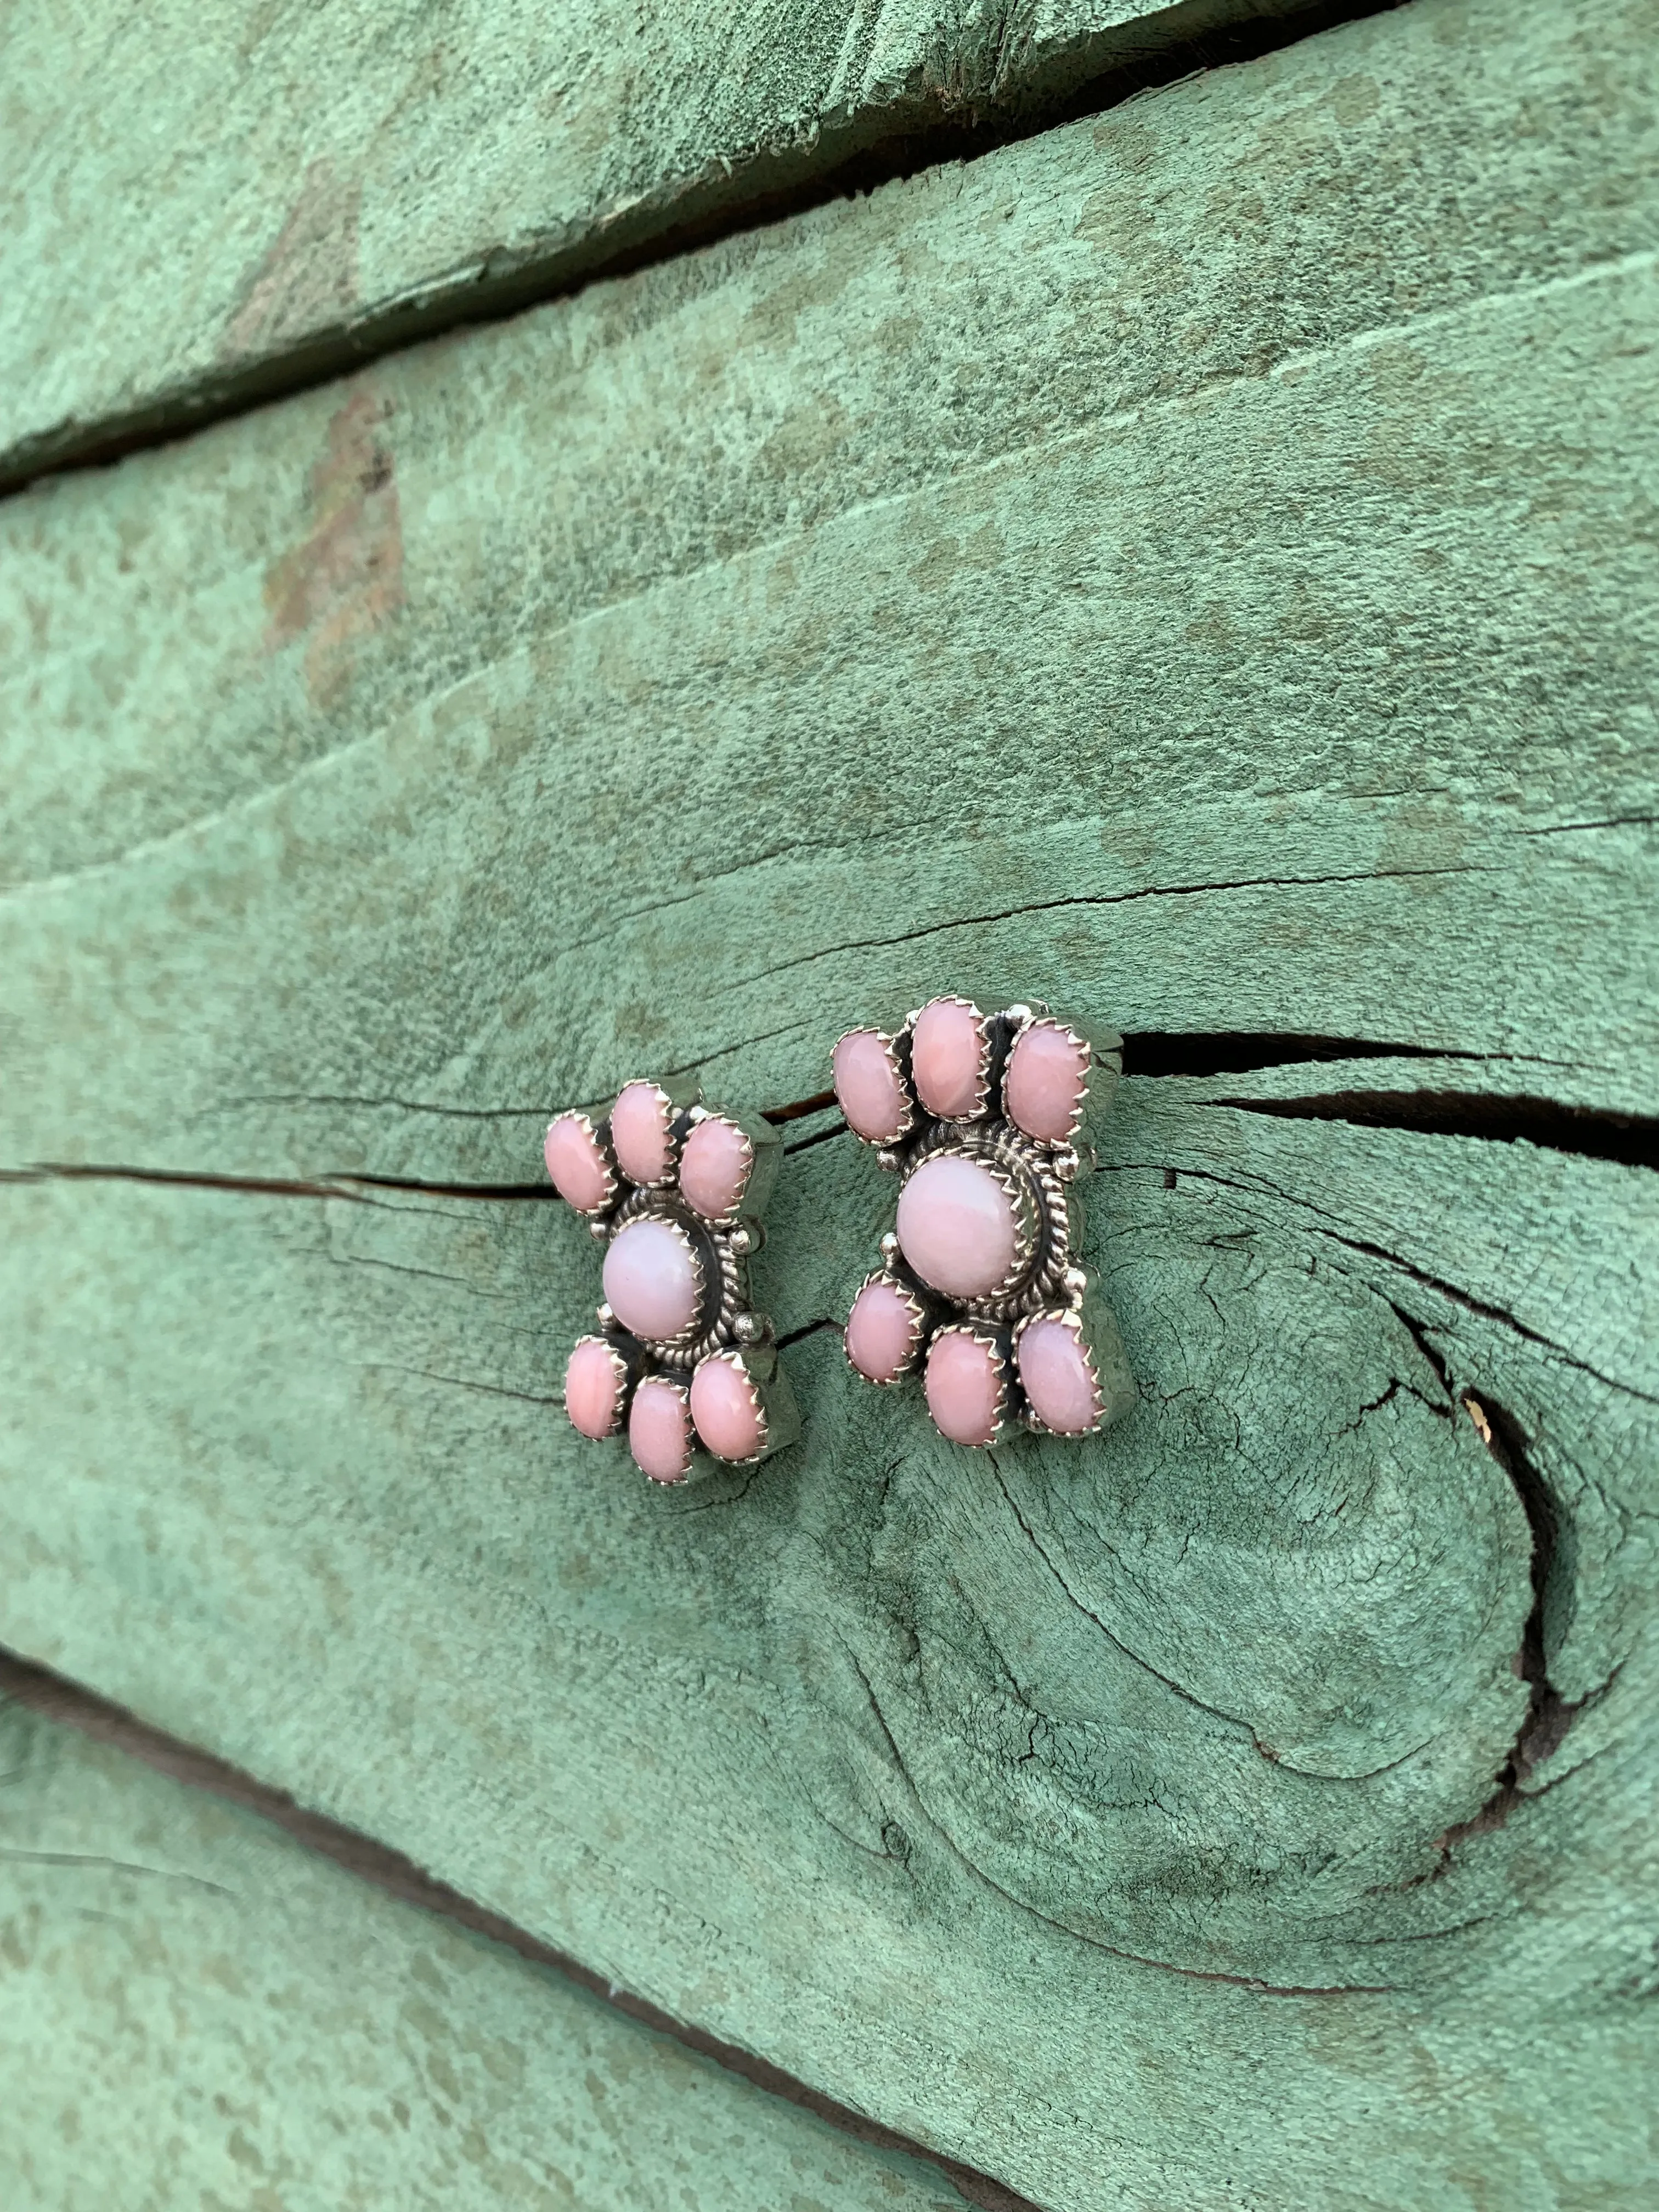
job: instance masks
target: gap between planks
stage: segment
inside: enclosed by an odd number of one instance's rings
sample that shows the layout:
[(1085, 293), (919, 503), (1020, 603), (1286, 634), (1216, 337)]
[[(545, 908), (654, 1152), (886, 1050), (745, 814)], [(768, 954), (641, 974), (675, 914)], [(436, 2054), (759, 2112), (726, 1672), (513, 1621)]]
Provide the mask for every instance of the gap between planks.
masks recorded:
[[(1485, 1092), (1425, 1084), (1414, 1091), (1347, 1088), (1283, 1098), (1213, 1097), (1207, 1105), (1283, 1119), (1335, 1121), (1377, 1128), (1469, 1139), (1481, 1142), (1527, 1142), (1540, 1149), (1650, 1170), (1659, 1169), (1659, 1118), (1566, 1103), (1541, 1094)], [(1372, 1060), (1513, 1059), (1397, 1042), (1263, 1032), (1146, 1032), (1123, 1037), (1121, 1073), (1134, 1079), (1204, 1079), (1285, 1066)], [(460, 1183), (386, 1176), (324, 1173), (307, 1178), (264, 1177), (148, 1168), (133, 1164), (40, 1161), (0, 1171), (0, 1184), (46, 1181), (127, 1181), (273, 1196), (373, 1201), (376, 1190), (403, 1190), (443, 1198), (556, 1203), (557, 1194), (547, 1183)], [(827, 1091), (762, 1110), (764, 1120), (781, 1127), (834, 1109), (834, 1092)], [(832, 1122), (786, 1143), (787, 1152), (797, 1152), (847, 1133), (840, 1116)], [(414, 1112), (453, 1113), (455, 1109), (422, 1102), (385, 1100), (353, 1103), (395, 1105)], [(539, 1117), (550, 1106), (483, 1109), (493, 1116)]]
[(130, 411), (23, 440), (0, 465), (0, 500), (15, 495), (45, 477), (106, 466), (340, 379), (385, 358), (459, 329), (499, 322), (614, 278), (672, 261), (734, 236), (783, 223), (838, 199), (860, 198), (930, 167), (978, 161), (1004, 147), (1121, 105), (1188, 77), (1256, 60), (1331, 29), (1407, 5), (1409, 0), (1311, 0), (1281, 14), (1233, 15), (1237, 0), (1180, 0), (1151, 24), (1144, 20), (1081, 40), (987, 108), (960, 112), (939, 95), (848, 117), (790, 152), (759, 152), (747, 161), (574, 242), (531, 252), (510, 265), (439, 281), (415, 300), (391, 301), (362, 318), (316, 331), (288, 352), (202, 381)]
[(866, 2118), (750, 2052), (684, 2023), (433, 1878), (401, 1853), (313, 1812), (228, 1763), (154, 1729), (125, 1709), (17, 1655), (0, 1649), (0, 1697), (119, 1752), (186, 1787), (214, 1796), (264, 1820), (302, 1846), (404, 1903), (447, 1919), (567, 1979), (618, 2012), (871, 2148), (924, 2160), (940, 2170), (978, 2212), (1042, 2212), (1042, 2209), (993, 2178)]

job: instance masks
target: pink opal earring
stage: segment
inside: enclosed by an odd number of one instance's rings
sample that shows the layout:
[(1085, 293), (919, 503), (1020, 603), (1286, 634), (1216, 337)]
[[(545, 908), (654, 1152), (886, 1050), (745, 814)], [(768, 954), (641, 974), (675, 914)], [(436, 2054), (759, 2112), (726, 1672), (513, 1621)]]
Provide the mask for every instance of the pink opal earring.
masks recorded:
[(842, 1036), (832, 1054), (836, 1094), (850, 1127), (901, 1180), (895, 1231), (882, 1238), (883, 1267), (858, 1291), (843, 1337), (849, 1363), (864, 1379), (884, 1386), (921, 1370), (931, 1417), (945, 1437), (968, 1446), (990, 1445), (1012, 1419), (1037, 1432), (1076, 1437), (1102, 1429), (1135, 1398), (1114, 1317), (1072, 1258), (1082, 1228), (1076, 1178), (1093, 1157), (1081, 1143), (1087, 1114), (1105, 1109), (1121, 1069), (1121, 1038), (1091, 1042), (1040, 1006), (1017, 1006), (988, 1018), (962, 997), (934, 999), (894, 1034), (863, 1028)]
[(765, 1319), (750, 1306), (747, 1262), (763, 1237), (760, 1219), (781, 1152), (776, 1133), (763, 1121), (704, 1108), (696, 1090), (678, 1093), (643, 1079), (625, 1084), (605, 1121), (575, 1110), (557, 1115), (547, 1129), (544, 1156), (558, 1194), (587, 1218), (593, 1237), (605, 1243), (599, 1334), (580, 1338), (567, 1364), (564, 1407), (574, 1428), (591, 1439), (626, 1434), (635, 1462), (653, 1482), (676, 1484), (690, 1475), (696, 1443), (720, 1460), (750, 1465), (796, 1439), (800, 1423)]

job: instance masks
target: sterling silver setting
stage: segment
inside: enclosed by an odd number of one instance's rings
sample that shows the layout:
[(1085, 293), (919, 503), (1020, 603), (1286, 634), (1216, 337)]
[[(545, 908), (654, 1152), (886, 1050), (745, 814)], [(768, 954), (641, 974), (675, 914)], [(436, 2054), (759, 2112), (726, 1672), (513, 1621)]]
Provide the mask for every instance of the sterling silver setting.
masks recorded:
[[(991, 1444), (1012, 1424), (1038, 1434), (1086, 1435), (1104, 1428), (1136, 1400), (1115, 1320), (1077, 1259), (1083, 1226), (1079, 1179), (1096, 1165), (1091, 1136), (1109, 1109), (1121, 1067), (1121, 1039), (1110, 1032), (1087, 1036), (1033, 1001), (983, 1016), (972, 1001), (952, 995), (916, 1011), (896, 1033), (872, 1028), (845, 1032), (833, 1054), (836, 1094), (853, 1132), (898, 1179), (900, 1199), (925, 1164), (947, 1157), (971, 1164), (1004, 1195), (1012, 1220), (1014, 1256), (999, 1279), (966, 1296), (940, 1289), (906, 1253), (896, 1229), (881, 1239), (882, 1267), (859, 1288), (842, 1340), (848, 1361), (864, 1380), (881, 1385), (921, 1375), (936, 1426), (958, 1443)], [(955, 1065), (936, 1048), (919, 1079), (916, 1030), (936, 1006), (954, 1008)], [(860, 1308), (886, 1316), (886, 1336), (860, 1331)], [(973, 1415), (962, 1412), (964, 1362), (972, 1368)], [(1037, 1029), (1046, 1033), (1026, 1048), (1011, 1087), (1019, 1041)], [(972, 1110), (930, 1111), (928, 1091), (935, 1097)], [(960, 1343), (933, 1356), (949, 1339), (968, 1339), (977, 1350), (970, 1355)], [(842, 1066), (844, 1047), (862, 1054), (863, 1087), (852, 1054)], [(879, 1051), (892, 1077), (891, 1096), (884, 1093)], [(1046, 1054), (1046, 1090), (1033, 1089)]]
[[(778, 1358), (771, 1320), (751, 1302), (749, 1261), (765, 1240), (761, 1221), (783, 1153), (780, 1136), (764, 1120), (703, 1105), (699, 1090), (650, 1086), (660, 1105), (665, 1158), (660, 1171), (635, 1181), (620, 1158), (611, 1120), (574, 1110), (556, 1116), (546, 1133), (545, 1162), (557, 1193), (583, 1218), (606, 1254), (632, 1225), (650, 1221), (667, 1231), (688, 1264), (694, 1295), (691, 1316), (680, 1328), (659, 1335), (629, 1329), (607, 1300), (597, 1308), (598, 1333), (578, 1339), (566, 1374), (565, 1407), (573, 1425), (593, 1441), (626, 1436), (637, 1464), (657, 1484), (678, 1484), (697, 1470), (702, 1455), (749, 1466), (794, 1442), (801, 1432), (799, 1413)], [(699, 1127), (712, 1121), (726, 1124), (740, 1141), (741, 1176), (729, 1203), (710, 1212), (692, 1202), (683, 1181), (686, 1141)], [(697, 1373), (713, 1362), (729, 1371), (726, 1396), (750, 1409), (755, 1448), (723, 1450), (696, 1418)], [(651, 1394), (658, 1419), (655, 1449), (635, 1418), (643, 1384), (672, 1385), (684, 1433), (677, 1447), (665, 1393)]]

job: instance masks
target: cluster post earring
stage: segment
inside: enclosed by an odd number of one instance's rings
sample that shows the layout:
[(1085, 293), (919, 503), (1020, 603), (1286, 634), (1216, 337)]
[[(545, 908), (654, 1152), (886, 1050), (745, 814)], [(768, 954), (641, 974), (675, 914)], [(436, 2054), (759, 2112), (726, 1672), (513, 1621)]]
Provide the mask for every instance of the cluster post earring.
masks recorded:
[(884, 1386), (920, 1370), (934, 1425), (951, 1440), (973, 1447), (994, 1443), (1011, 1420), (1041, 1433), (1079, 1437), (1102, 1429), (1135, 1400), (1115, 1318), (1074, 1258), (1082, 1226), (1077, 1178), (1091, 1157), (1084, 1140), (1087, 1118), (1107, 1106), (1121, 1064), (1121, 1038), (1091, 1040), (1039, 1005), (1018, 1005), (988, 1018), (969, 1000), (950, 995), (931, 1000), (894, 1033), (864, 1028), (844, 1034), (833, 1049), (835, 1092), (851, 1129), (900, 1180), (896, 1229), (881, 1241), (883, 1265), (859, 1290), (845, 1329), (846, 1356), (864, 1379)]
[(555, 1117), (545, 1135), (544, 1160), (554, 1187), (605, 1246), (599, 1333), (580, 1338), (570, 1356), (565, 1379), (565, 1411), (578, 1432), (598, 1440), (626, 1433), (634, 1461), (653, 1482), (673, 1485), (689, 1478), (697, 1443), (719, 1460), (749, 1465), (795, 1441), (800, 1421), (773, 1344), (770, 1322), (750, 1305), (747, 1262), (763, 1238), (760, 1220), (782, 1150), (775, 1132), (763, 1120), (704, 1108), (698, 1094), (637, 1079), (624, 1085), (604, 1120), (571, 1110)]

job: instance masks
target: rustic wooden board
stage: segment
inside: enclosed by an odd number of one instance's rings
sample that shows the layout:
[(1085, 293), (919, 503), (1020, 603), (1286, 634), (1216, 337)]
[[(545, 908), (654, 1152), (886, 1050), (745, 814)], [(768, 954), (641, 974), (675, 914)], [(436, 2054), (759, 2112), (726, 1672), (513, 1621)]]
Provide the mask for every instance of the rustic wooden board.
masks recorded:
[[(61, 1180), (11, 1192), (4, 1331), (19, 1369), (58, 1381), (7, 1412), (7, 1634), (382, 1835), (631, 1987), (1055, 2205), (1206, 2205), (1224, 2178), (1244, 2204), (1456, 2205), (1468, 2172), (1507, 2204), (1639, 2206), (1654, 2186), (1643, 2090), (1656, 2057), (1650, 1979), (1655, 1337), (1598, 1293), (1655, 1242), (1651, 1175), (1516, 1146), (1287, 1119), (1206, 1102), (1255, 1085), (1132, 1079), (1095, 1199), (1095, 1238), (1146, 1399), (1125, 1430), (1084, 1455), (1018, 1445), (979, 1462), (930, 1442), (914, 1407), (855, 1386), (823, 1332), (792, 1347), (810, 1443), (762, 1474), (669, 1499), (561, 1433), (556, 1362), (592, 1291), (584, 1243), (556, 1206), (368, 1190), (354, 1200)], [(786, 1326), (810, 1322), (853, 1272), (878, 1223), (868, 1164), (842, 1136), (797, 1154), (769, 1281)], [(1516, 1239), (1547, 1239), (1551, 1265), (1511, 1319)], [(1465, 1394), (1525, 1452), (1508, 1466), (1481, 1445)], [(1538, 1559), (1545, 1603), (1528, 1639), (1529, 1536), (1559, 1534)], [(1548, 1668), (1533, 1698), (1511, 1669), (1518, 1649)]]
[(348, 9), (270, 0), (127, 9), (20, 0), (0, 21), (0, 483), (328, 371), (461, 319), (504, 312), (672, 231), (823, 179), (878, 143), (967, 117), (1006, 118), (1182, 46), (1212, 52), (1231, 27), (1300, 13), (1311, 0), (1074, 0), (964, 8), (933, 0), (786, 0), (681, 8), (617, 1), (358, 0)]
[[(24, 1383), (0, 1408), (1, 1636), (374, 1834), (630, 1988), (1054, 2205), (1635, 2206), (1655, 2182), (1638, 2086), (1651, 2066), (1653, 1413), (1653, 848), (1652, 8), (1419, 3), (1261, 63), (617, 284), (0, 514), (5, 678), (3, 1204), (0, 1321)], [(810, 1422), (806, 1447), (755, 1478), (664, 1499), (561, 1430), (560, 1354), (594, 1296), (591, 1249), (557, 1206), (435, 1187), (524, 1182), (544, 1110), (646, 1069), (698, 1063), (727, 1096), (777, 1108), (817, 1094), (836, 1029), (945, 988), (1047, 996), (1130, 1033), (1130, 1075), (1094, 1193), (1090, 1258), (1109, 1278), (1144, 1401), (1099, 1444), (963, 1456), (931, 1440), (913, 1404), (854, 1387), (825, 1328), (868, 1263), (889, 1192), (834, 1124), (804, 1117), (763, 1265)]]
[[(826, 1030), (976, 965), (984, 988), (1028, 988), (1032, 963), (1122, 1028), (1293, 1030), (1545, 1058), (1590, 1101), (1642, 1112), (1650, 1099), (1653, 556), (1646, 501), (1655, 133), (1650, 0), (1537, 10), (1521, 44), (1481, 5), (1414, 9), (1158, 94), (1121, 112), (442, 345), (100, 477), (44, 486), (0, 510), (0, 916), (12, 1044), (1, 1109), (8, 1156), (260, 1174), (340, 1170), (518, 1180), (549, 1098), (592, 1097), (646, 1061), (696, 1060), (763, 1103), (821, 1088)], [(1264, 930), (1297, 934), (1288, 958), (1257, 957)]]
[(83, 2212), (90, 2205), (167, 2212), (187, 2203), (282, 2206), (288, 2212), (380, 2206), (632, 2211), (655, 2203), (758, 2212), (960, 2212), (965, 2200), (937, 2168), (857, 2142), (611, 2008), (555, 1973), (366, 1886), (264, 1824), (12, 1706), (0, 1706), (0, 2042), (9, 2093), (0, 2102), (0, 2159), (10, 2212)]

